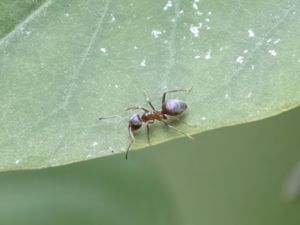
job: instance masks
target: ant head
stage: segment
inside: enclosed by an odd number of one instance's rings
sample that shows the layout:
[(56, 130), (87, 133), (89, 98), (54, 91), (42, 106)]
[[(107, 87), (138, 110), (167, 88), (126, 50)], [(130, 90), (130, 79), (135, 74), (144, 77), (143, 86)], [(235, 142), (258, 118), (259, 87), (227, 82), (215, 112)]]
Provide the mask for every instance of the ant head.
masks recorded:
[(143, 122), (141, 118), (138, 114), (135, 114), (130, 118), (128, 126), (133, 130), (137, 130), (138, 129), (142, 126)]
[(172, 116), (176, 116), (179, 115), (185, 111), (188, 107), (186, 103), (180, 100), (176, 99), (169, 99), (164, 102), (162, 106), (162, 113), (168, 115)]

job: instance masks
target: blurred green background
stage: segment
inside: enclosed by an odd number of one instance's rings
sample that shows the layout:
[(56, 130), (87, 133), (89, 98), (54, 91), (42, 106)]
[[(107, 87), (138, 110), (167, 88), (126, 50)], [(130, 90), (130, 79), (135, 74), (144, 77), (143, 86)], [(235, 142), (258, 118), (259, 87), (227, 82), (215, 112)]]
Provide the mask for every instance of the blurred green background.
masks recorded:
[(184, 138), (142, 150), (130, 152), (129, 160), (125, 161), (123, 155), (112, 156), (66, 166), (41, 170), (6, 172), (0, 173), (0, 224), (6, 225), (65, 224), (102, 224), (109, 225), (120, 224), (125, 225), (146, 224), (153, 225), (166, 224), (245, 225), (283, 225), (300, 225), (300, 205), (299, 201), (287, 202), (282, 195), (282, 186), (285, 178), (300, 159), (300, 107), (293, 110), (265, 120), (233, 127), (224, 128), (197, 135), (193, 141)]

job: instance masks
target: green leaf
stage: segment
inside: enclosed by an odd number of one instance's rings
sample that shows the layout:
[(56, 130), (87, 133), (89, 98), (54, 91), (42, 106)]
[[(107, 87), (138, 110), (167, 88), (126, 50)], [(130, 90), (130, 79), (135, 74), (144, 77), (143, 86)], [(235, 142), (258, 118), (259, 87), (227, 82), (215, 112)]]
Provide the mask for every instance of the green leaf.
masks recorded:
[[(13, 1), (5, 1), (0, 10), (4, 12), (0, 21), (5, 29), (1, 30), (0, 49), (0, 100), (1, 104), (0, 125), (0, 170), (39, 168), (60, 165), (122, 152), (126, 149), (129, 139), (127, 128), (127, 118), (133, 113), (123, 111), (128, 106), (147, 106), (143, 92), (146, 91), (155, 106), (159, 108), (163, 91), (172, 89), (194, 87), (190, 93), (171, 93), (169, 97), (182, 99), (190, 106), (183, 119), (194, 127), (189, 127), (179, 121), (173, 125), (191, 135), (215, 128), (248, 122), (268, 117), (298, 106), (300, 102), (300, 40), (299, 0), (237, 1), (129, 1), (119, 0), (110, 1), (48, 0), (34, 4), (30, 1), (26, 1), (28, 8), (24, 7), (23, 14), (17, 16), (14, 28), (7, 32), (12, 20), (7, 20), (18, 7)], [(181, 136), (158, 124), (152, 126), (151, 138), (153, 145)], [(145, 129), (136, 133), (137, 140), (133, 148), (137, 149), (147, 146)], [(108, 116), (116, 114), (123, 117), (102, 121), (97, 120), (99, 116)]]

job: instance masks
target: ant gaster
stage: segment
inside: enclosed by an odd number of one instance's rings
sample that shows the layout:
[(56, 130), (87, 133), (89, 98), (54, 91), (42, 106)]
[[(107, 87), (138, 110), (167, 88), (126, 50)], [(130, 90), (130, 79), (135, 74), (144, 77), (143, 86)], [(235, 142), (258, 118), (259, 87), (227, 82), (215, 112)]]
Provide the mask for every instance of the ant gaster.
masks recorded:
[[(162, 105), (160, 111), (155, 109), (155, 108), (148, 98), (146, 100), (152, 110), (149, 110), (143, 107), (130, 107), (125, 110), (133, 110), (140, 109), (144, 111), (143, 115), (135, 114), (129, 119), (128, 125), (128, 129), (131, 139), (129, 144), (126, 150), (125, 159), (129, 158), (128, 157), (128, 153), (132, 144), (134, 143), (135, 139), (133, 132), (141, 128), (145, 122), (147, 129), (147, 135), (149, 145), (150, 143), (150, 124), (153, 124), (156, 120), (161, 122), (168, 127), (186, 136), (187, 137), (192, 139), (191, 136), (174, 127), (169, 124), (166, 120), (170, 118), (174, 118), (178, 120), (177, 116), (181, 115), (188, 107), (186, 103), (178, 99), (166, 99), (167, 93), (183, 91), (189, 91), (192, 89), (178, 89), (176, 90), (172, 90), (164, 92), (162, 96)], [(115, 117), (117, 116), (112, 116), (108, 117), (102, 117), (98, 119), (100, 120)]]

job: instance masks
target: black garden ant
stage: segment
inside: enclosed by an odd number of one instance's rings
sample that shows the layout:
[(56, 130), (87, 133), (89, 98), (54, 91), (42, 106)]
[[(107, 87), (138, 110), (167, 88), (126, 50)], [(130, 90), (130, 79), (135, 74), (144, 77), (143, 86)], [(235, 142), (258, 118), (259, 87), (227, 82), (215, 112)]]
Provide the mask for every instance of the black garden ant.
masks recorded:
[[(149, 110), (143, 107), (130, 107), (125, 110), (133, 110), (140, 109), (145, 112), (140, 116), (139, 114), (134, 114), (129, 120), (128, 125), (128, 129), (131, 139), (131, 140), (126, 150), (125, 159), (129, 158), (128, 157), (128, 153), (132, 144), (134, 143), (135, 139), (133, 132), (141, 128), (144, 122), (147, 128), (147, 135), (149, 145), (150, 143), (150, 124), (153, 124), (156, 120), (161, 122), (168, 127), (186, 136), (187, 137), (193, 139), (190, 135), (170, 125), (166, 120), (173, 118), (179, 120), (176, 116), (181, 115), (188, 107), (186, 103), (178, 99), (167, 99), (166, 101), (166, 96), (168, 93), (184, 91), (190, 91), (191, 89), (180, 89), (167, 91), (163, 93), (162, 98), (162, 105), (160, 111), (155, 109), (155, 108), (148, 98), (146, 100), (152, 110)], [(116, 117), (117, 116), (112, 116), (108, 117), (103, 117), (99, 118), (99, 120)]]

